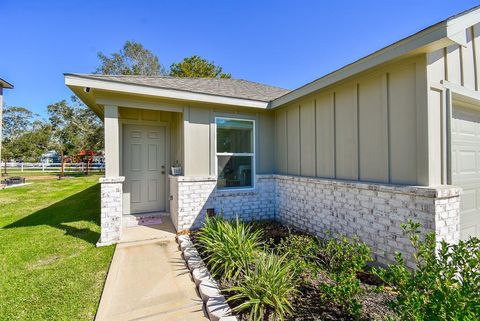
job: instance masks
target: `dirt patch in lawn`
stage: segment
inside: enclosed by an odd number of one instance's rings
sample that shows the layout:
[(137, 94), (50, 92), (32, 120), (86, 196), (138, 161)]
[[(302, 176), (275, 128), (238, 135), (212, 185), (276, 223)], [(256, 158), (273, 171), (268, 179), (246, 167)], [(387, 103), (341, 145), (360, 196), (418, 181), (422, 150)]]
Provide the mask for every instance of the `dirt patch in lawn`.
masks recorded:
[(26, 177), (27, 182), (28, 181), (35, 180), (58, 180), (58, 176), (46, 175), (39, 175), (37, 176), (30, 176)]

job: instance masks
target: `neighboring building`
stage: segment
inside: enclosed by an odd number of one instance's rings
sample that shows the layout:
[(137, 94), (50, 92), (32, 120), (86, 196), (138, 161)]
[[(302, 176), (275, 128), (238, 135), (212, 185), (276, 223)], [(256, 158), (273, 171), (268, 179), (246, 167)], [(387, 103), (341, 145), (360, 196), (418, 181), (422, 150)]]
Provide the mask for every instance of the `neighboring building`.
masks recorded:
[[(207, 209), (213, 208), (228, 217), (240, 216), (246, 219), (275, 219), (321, 236), (329, 229), (334, 234), (356, 235), (369, 244), (379, 262), (392, 262), (395, 250), (411, 253), (408, 240), (402, 235), (400, 224), (411, 218), (422, 223), (424, 231), (435, 231), (439, 238), (454, 242), (461, 238), (480, 235), (480, 76), (480, 11), (478, 7), (434, 25), (297, 89), (291, 91), (242, 80), (65, 74), (66, 85), (105, 121), (106, 177), (102, 179), (102, 228), (100, 244), (116, 243), (121, 237), (122, 215), (150, 212), (170, 214), (178, 231), (200, 226)], [(172, 164), (180, 164), (183, 172), (181, 176), (168, 176)]]
[(13, 85), (4, 80), (0, 78), (0, 165), (3, 158), (1, 157), (2, 145), (2, 134), (3, 106), (3, 89), (13, 89)]
[(93, 156), (93, 163), (98, 164), (103, 164), (105, 163), (105, 159), (104, 152), (102, 151), (98, 152)]
[(39, 161), (46, 164), (59, 163), (61, 162), (61, 156), (55, 151), (48, 151), (40, 156)]

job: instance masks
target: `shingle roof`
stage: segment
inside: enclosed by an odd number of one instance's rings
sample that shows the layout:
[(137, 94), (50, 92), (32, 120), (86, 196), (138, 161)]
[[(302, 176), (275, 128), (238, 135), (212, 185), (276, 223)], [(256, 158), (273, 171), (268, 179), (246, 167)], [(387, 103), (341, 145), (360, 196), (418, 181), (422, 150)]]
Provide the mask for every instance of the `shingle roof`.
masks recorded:
[(3, 88), (9, 89), (13, 89), (13, 85), (3, 79), (0, 78), (0, 87)]
[(268, 102), (289, 92), (289, 90), (249, 81), (238, 79), (210, 78), (184, 78), (164, 76), (145, 76), (123, 75), (78, 74), (65, 74), (91, 79), (103, 80), (121, 83), (132, 84), (160, 88), (177, 90), (198, 93), (214, 95)]

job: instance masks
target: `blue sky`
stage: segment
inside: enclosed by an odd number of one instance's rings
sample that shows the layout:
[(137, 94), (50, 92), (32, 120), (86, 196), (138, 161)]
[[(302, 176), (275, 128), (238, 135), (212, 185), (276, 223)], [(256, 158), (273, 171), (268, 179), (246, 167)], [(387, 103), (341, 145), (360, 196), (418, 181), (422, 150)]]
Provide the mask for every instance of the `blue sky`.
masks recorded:
[(5, 90), (5, 104), (26, 107), (44, 116), (47, 105), (72, 95), (63, 82), (63, 72), (92, 73), (98, 65), (97, 52), (111, 53), (119, 50), (126, 40), (136, 40), (156, 54), (165, 67), (187, 56), (197, 54), (214, 61), (235, 77), (293, 89), (428, 26), (480, 3), (466, 0), (389, 1), (281, 1), (227, 1), (192, 1), (94, 0), (40, 1), (0, 0), (0, 20), (2, 27), (0, 42), (0, 77), (14, 84), (15, 90)]

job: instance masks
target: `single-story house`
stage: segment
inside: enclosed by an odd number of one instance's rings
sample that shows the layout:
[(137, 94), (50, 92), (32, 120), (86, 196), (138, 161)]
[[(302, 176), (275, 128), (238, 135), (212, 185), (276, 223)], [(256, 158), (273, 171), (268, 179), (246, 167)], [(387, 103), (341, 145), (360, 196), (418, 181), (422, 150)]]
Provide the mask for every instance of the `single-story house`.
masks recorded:
[[(402, 234), (400, 224), (411, 218), (421, 223), (424, 232), (431, 231), (449, 242), (480, 235), (480, 8), (476, 7), (427, 28), (294, 90), (288, 90), (239, 79), (205, 79), (65, 73), (65, 84), (105, 122), (106, 175), (101, 180), (101, 238), (98, 245), (115, 243), (121, 239), (122, 219), (144, 213), (169, 215), (178, 231), (199, 227), (208, 210), (229, 217), (239, 216), (245, 219), (274, 219), (323, 237), (329, 231), (334, 234), (357, 235), (371, 246), (377, 260), (390, 263), (396, 250), (410, 252), (409, 241)], [(181, 168), (181, 175), (169, 175), (172, 167)]]
[(52, 150), (42, 154), (39, 158), (39, 162), (47, 164), (56, 163), (60, 163), (61, 161), (61, 157), (57, 151)]

